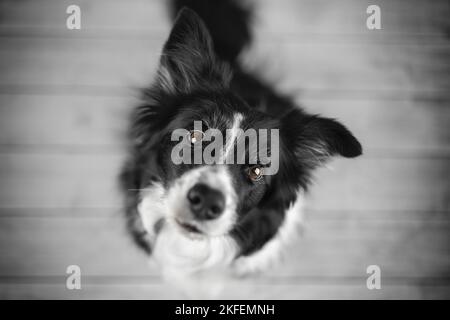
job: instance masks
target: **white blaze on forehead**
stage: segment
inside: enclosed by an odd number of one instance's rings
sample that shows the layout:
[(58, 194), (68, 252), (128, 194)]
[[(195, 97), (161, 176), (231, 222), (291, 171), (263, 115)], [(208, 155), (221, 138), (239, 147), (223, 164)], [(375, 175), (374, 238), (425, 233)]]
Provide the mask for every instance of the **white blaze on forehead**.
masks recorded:
[(232, 149), (233, 151), (234, 144), (238, 137), (240, 130), (239, 130), (244, 117), (241, 113), (235, 113), (233, 119), (233, 123), (232, 128), (227, 129), (225, 149), (224, 155), (224, 159), (226, 159), (231, 151)]

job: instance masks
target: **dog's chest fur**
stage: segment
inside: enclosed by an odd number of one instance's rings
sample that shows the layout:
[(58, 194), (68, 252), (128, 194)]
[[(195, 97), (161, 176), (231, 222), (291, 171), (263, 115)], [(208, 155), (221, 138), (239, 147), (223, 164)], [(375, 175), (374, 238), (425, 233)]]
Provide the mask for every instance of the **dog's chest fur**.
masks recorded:
[(302, 226), (303, 218), (302, 210), (303, 204), (303, 194), (299, 192), (297, 200), (287, 211), (283, 222), (276, 235), (259, 250), (250, 255), (244, 256), (239, 256), (239, 246), (232, 237), (228, 235), (213, 237), (190, 237), (180, 231), (178, 227), (170, 219), (163, 187), (159, 184), (155, 184), (144, 191), (138, 207), (139, 214), (152, 242), (153, 253), (151, 257), (158, 264), (165, 280), (179, 288), (184, 292), (195, 297), (210, 296), (220, 292), (223, 286), (230, 278), (264, 271), (280, 259), (295, 237), (300, 234), (299, 230)]

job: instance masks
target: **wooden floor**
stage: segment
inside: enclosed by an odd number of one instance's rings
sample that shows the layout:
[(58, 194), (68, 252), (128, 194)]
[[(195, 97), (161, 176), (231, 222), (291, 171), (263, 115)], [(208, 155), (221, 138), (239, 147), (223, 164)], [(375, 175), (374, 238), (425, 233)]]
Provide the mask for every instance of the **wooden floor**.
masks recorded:
[[(449, 1), (381, 0), (369, 3), (381, 6), (382, 30), (368, 31), (365, 25), (367, 2), (359, 0), (284, 0), (280, 1), (258, 0), (256, 4), (256, 40), (249, 63), (274, 82), (284, 92), (292, 93), (307, 110), (340, 119), (352, 129), (365, 148), (364, 156), (354, 161), (338, 159), (319, 172), (307, 206), (307, 227), (302, 239), (293, 248), (283, 264), (261, 276), (233, 282), (224, 294), (224, 298), (283, 299), (319, 298), (415, 299), (450, 298), (450, 132), (450, 84)], [(151, 82), (161, 47), (170, 27), (164, 0), (26, 0), (0, 0), (0, 298), (127, 298), (150, 299), (181, 297), (162, 283), (154, 266), (149, 267), (145, 257), (133, 246), (124, 229), (115, 179), (123, 156), (123, 136), (129, 110), (134, 106), (138, 88)], [(65, 28), (66, 9), (69, 4), (80, 4), (82, 11), (82, 30), (70, 31)], [(78, 264), (82, 271), (82, 290), (69, 291), (65, 288), (66, 266)], [(366, 285), (366, 267), (373, 264), (381, 266), (381, 290), (367, 290)]]

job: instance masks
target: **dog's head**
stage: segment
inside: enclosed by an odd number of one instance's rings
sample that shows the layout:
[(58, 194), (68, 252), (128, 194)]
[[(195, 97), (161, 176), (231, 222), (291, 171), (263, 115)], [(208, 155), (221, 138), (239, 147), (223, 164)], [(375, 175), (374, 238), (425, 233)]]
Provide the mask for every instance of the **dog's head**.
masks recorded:
[[(258, 111), (229, 88), (233, 77), (230, 66), (219, 60), (215, 54), (211, 37), (205, 25), (195, 13), (185, 9), (179, 15), (162, 52), (156, 83), (146, 92), (146, 103), (136, 111), (133, 129), (133, 137), (144, 173), (139, 181), (139, 188), (144, 189), (158, 184), (163, 190), (161, 195), (169, 214), (168, 218), (187, 234), (196, 236), (215, 236), (230, 233), (250, 219), (262, 219), (257, 210), (271, 210), (282, 212), (294, 201), (298, 190), (307, 187), (311, 171), (332, 156), (354, 157), (361, 154), (361, 145), (346, 128), (335, 120), (307, 114), (299, 109), (293, 109), (276, 117)], [(275, 226), (283, 216), (279, 214), (272, 217)]]

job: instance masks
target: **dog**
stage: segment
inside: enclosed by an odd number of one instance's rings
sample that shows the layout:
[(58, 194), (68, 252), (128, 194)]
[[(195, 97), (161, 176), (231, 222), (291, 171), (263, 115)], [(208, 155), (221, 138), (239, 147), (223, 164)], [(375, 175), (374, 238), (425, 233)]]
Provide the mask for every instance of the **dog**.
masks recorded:
[[(237, 1), (181, 0), (172, 2), (175, 19), (171, 32), (163, 48), (156, 77), (152, 85), (143, 91), (143, 103), (134, 110), (129, 131), (130, 147), (128, 157), (121, 174), (121, 187), (125, 198), (128, 227), (136, 243), (155, 259), (166, 279), (184, 287), (188, 293), (199, 288), (198, 279), (215, 279), (217, 275), (239, 276), (262, 271), (279, 259), (279, 254), (299, 231), (302, 220), (302, 205), (314, 170), (335, 155), (352, 158), (363, 154), (361, 145), (348, 129), (336, 120), (306, 113), (288, 97), (281, 94), (261, 79), (245, 70), (239, 63), (239, 55), (251, 42), (250, 22), (251, 14), (250, 9), (240, 6)], [(249, 146), (241, 148), (241, 155), (248, 161), (215, 161), (208, 163), (191, 163), (192, 155), (186, 157), (187, 161), (174, 161), (174, 148), (179, 147), (204, 151), (213, 140), (207, 133), (210, 129), (226, 135), (213, 153), (217, 160), (236, 154), (236, 148), (246, 130), (278, 132), (266, 145), (252, 142), (272, 157), (264, 159)], [(272, 174), (264, 174), (275, 158), (277, 165)], [(178, 140), (173, 138), (176, 130), (182, 130)], [(211, 288), (211, 281), (205, 287)]]

